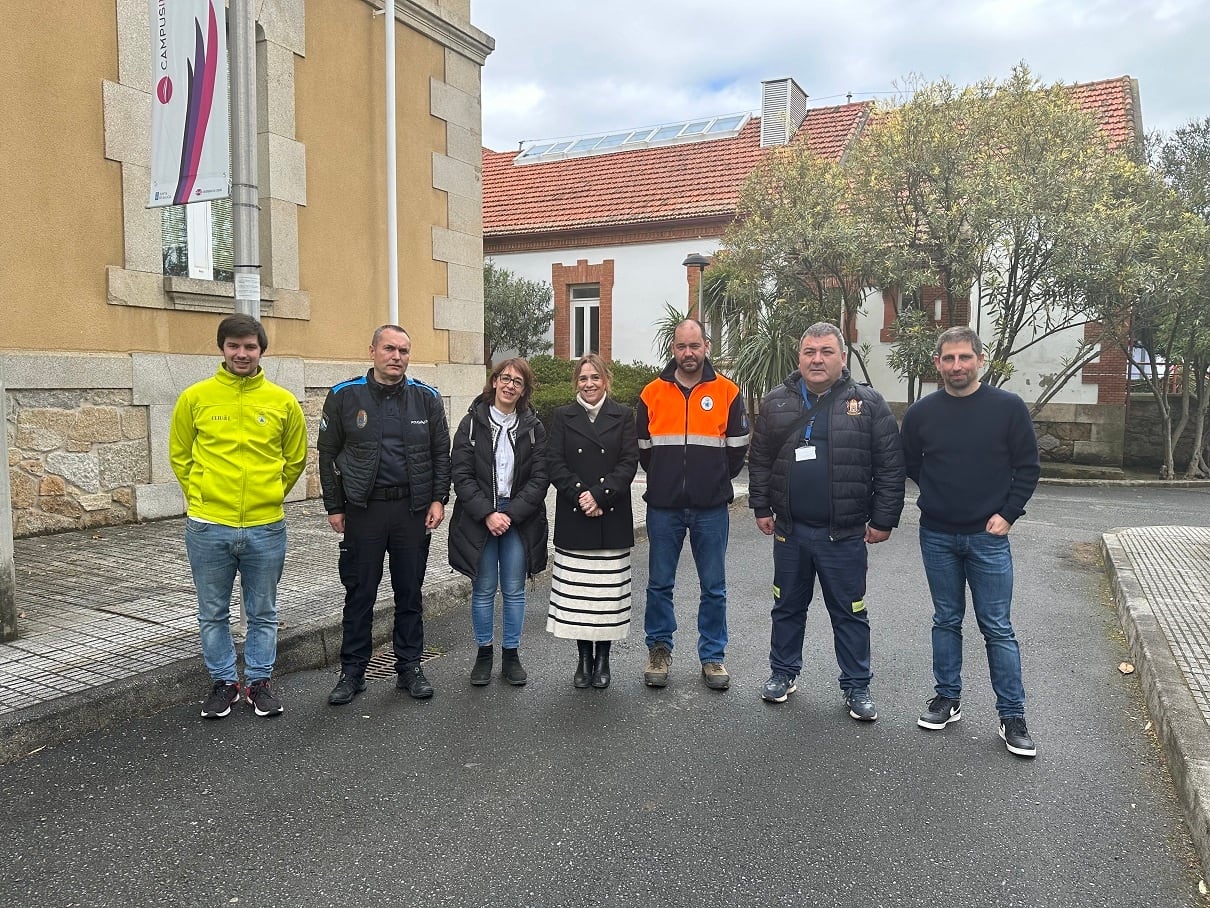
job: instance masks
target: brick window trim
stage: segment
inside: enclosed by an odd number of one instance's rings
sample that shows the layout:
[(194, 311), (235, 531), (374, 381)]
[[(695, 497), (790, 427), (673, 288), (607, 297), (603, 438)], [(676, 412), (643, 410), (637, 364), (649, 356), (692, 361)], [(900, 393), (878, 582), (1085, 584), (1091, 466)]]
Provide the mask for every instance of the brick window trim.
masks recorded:
[[(894, 343), (899, 339), (892, 327), (898, 315), (899, 288), (893, 287), (883, 290), (883, 324), (880, 330), (879, 339), (881, 343)], [(922, 308), (926, 313), (935, 313), (939, 300), (941, 304), (941, 316), (939, 320), (930, 316), (930, 322), (934, 327), (942, 329), (952, 327), (949, 322), (944, 301), (944, 289), (939, 286), (923, 287), (920, 292)], [(971, 304), (969, 294), (955, 300), (955, 325), (970, 325)]]
[(557, 263), (551, 265), (554, 310), (554, 357), (571, 360), (571, 330), (572, 318), (571, 287), (576, 286), (594, 284), (599, 287), (599, 330), (600, 356), (607, 361), (612, 360), (612, 330), (614, 273), (615, 259), (604, 259), (600, 264), (590, 264), (587, 259), (579, 259), (574, 266)]

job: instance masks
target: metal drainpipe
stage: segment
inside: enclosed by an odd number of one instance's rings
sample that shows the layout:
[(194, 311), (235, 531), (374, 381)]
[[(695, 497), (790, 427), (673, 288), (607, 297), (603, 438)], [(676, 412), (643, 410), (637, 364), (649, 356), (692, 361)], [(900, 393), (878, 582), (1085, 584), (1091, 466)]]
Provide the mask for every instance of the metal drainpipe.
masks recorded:
[(385, 46), (385, 74), (386, 140), (386, 181), (388, 276), (388, 324), (399, 325), (398, 298), (399, 294), (397, 184), (397, 167), (395, 29), (396, 25), (394, 0), (385, 0), (383, 11), (386, 31)]
[(255, 17), (249, 0), (230, 0), (231, 25), (230, 37), (232, 181), (233, 246), (235, 282), (235, 311), (260, 319), (259, 201), (258, 183), (255, 37)]

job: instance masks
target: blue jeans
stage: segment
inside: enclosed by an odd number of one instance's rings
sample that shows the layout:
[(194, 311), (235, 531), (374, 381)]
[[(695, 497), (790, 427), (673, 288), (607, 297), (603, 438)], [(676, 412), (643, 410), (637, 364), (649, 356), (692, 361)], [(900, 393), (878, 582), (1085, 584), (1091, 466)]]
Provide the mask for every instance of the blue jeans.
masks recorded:
[(277, 642), (276, 592), (284, 567), (287, 535), (285, 520), (256, 527), (239, 528), (187, 519), (186, 547), (198, 600), (198, 615), (203, 659), (213, 681), (237, 681), (236, 654), (230, 628), (230, 602), (236, 574), (240, 577), (247, 628), (244, 655), (246, 680), (250, 682), (270, 679), (275, 662)]
[(961, 697), (962, 627), (966, 606), (965, 592), (968, 585), (977, 623), (984, 638), (997, 711), (1001, 717), (1023, 717), (1025, 700), (1019, 648), (1011, 622), (1010, 614), (1013, 583), (1013, 567), (1009, 538), (984, 532), (969, 534), (949, 534), (920, 527), (919, 535), (922, 558), (934, 605), (932, 634), (933, 668), (937, 694), (954, 699)]
[(647, 647), (663, 642), (671, 651), (676, 624), (673, 596), (677, 570), (685, 536), (687, 531), (701, 589), (698, 614), (698, 654), (701, 662), (723, 662), (727, 641), (725, 559), (729, 533), (729, 513), (726, 505), (708, 509), (691, 508), (675, 509), (648, 507), (646, 516), (649, 545), (649, 573), (644, 621)]
[(845, 691), (869, 686), (871, 679), (871, 635), (868, 614), (864, 601), (866, 589), (868, 558), (867, 546), (862, 535), (832, 541), (828, 528), (795, 523), (789, 536), (774, 535), (774, 604), (772, 610), (770, 662), (772, 672), (796, 677), (801, 669), (806, 619), (817, 576), (831, 622), (835, 654), (840, 671), (839, 686)]
[[(503, 601), (502, 618), (502, 647), (508, 649), (519, 648), (523, 628), (526, 598), (525, 592), (526, 562), (524, 543), (517, 529), (511, 528), (501, 536), (488, 535), (472, 585), (471, 604), (472, 626), (477, 645), (482, 646), (491, 645), (494, 637), (494, 606), (496, 590), (500, 589)], [(500, 510), (507, 510), (507, 499), (500, 499)]]

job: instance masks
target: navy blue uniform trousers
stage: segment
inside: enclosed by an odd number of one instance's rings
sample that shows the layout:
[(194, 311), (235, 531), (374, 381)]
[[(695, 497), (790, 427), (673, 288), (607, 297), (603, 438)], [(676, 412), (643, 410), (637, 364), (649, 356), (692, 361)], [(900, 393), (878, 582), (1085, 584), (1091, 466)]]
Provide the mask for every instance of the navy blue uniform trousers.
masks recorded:
[(393, 644), (397, 671), (420, 662), (423, 649), (423, 630), (421, 589), (428, 542), (424, 525), (426, 512), (411, 512), (409, 498), (393, 500), (371, 500), (364, 509), (350, 505), (346, 511), (345, 535), (340, 544), (339, 574), (346, 591), (341, 652), (342, 671), (357, 678), (363, 675), (372, 653), (372, 624), (373, 612), (384, 570), (384, 557), (389, 555), (389, 567), (394, 600)]
[(806, 616), (817, 576), (831, 621), (841, 690), (847, 690), (868, 686), (872, 677), (870, 666), (870, 625), (864, 601), (867, 572), (867, 548), (863, 535), (831, 541), (828, 528), (795, 523), (789, 536), (774, 533), (774, 602), (772, 620), (770, 663), (772, 671), (794, 677), (801, 672)]

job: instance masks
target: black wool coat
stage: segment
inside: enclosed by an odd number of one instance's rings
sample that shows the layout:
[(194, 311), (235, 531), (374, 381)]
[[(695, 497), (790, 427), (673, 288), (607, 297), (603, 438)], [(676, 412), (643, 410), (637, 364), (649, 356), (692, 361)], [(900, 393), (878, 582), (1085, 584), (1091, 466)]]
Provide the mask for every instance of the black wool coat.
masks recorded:
[[(456, 570), (472, 579), (477, 576), (479, 563), (488, 535), (485, 520), (496, 509), (495, 456), (488, 404), (477, 398), (459, 425), (454, 437), (451, 455), (451, 468), (455, 500), (449, 531), (449, 564)], [(546, 430), (532, 409), (526, 408), (519, 416), (514, 438), (515, 462), (509, 513), (513, 527), (519, 534), (525, 547), (527, 575), (532, 576), (545, 570), (547, 564), (549, 527), (545, 499), (549, 484), (545, 459)]]
[[(547, 448), (547, 465), (551, 483), (556, 491), (554, 545), (565, 549), (585, 551), (629, 548), (634, 545), (633, 520), (630, 488), (637, 471), (639, 457), (634, 416), (630, 409), (607, 397), (594, 424), (578, 402), (554, 410)], [(600, 517), (587, 517), (579, 507), (579, 495), (587, 490), (605, 513)]]

